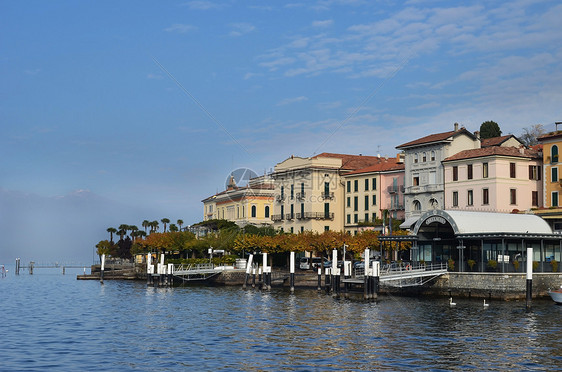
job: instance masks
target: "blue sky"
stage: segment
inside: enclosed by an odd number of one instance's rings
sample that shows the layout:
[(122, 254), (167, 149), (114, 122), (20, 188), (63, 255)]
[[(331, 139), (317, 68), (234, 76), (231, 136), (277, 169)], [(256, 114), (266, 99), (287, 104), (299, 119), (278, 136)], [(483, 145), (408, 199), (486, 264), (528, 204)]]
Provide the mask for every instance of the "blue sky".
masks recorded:
[[(395, 145), (432, 133), (451, 130), (455, 121), (474, 131), (485, 120), (496, 120), (504, 133), (521, 134), (523, 128), (539, 123), (552, 130), (554, 121), (562, 121), (562, 28), (562, 5), (559, 1), (459, 2), (411, 0), (407, 2), (344, 0), (303, 2), (227, 1), (102, 1), (90, 2), (0, 1), (0, 145), (0, 260), (11, 261), (14, 254), (49, 260), (57, 255), (85, 261), (97, 241), (106, 238), (105, 228), (123, 223), (140, 225), (143, 219), (181, 218), (188, 224), (202, 220), (201, 199), (223, 189), (229, 171), (244, 166), (260, 174), (291, 155), (307, 156), (325, 151), (358, 154), (396, 155)], [(39, 213), (51, 223), (36, 221)], [(68, 218), (77, 224), (68, 230)]]

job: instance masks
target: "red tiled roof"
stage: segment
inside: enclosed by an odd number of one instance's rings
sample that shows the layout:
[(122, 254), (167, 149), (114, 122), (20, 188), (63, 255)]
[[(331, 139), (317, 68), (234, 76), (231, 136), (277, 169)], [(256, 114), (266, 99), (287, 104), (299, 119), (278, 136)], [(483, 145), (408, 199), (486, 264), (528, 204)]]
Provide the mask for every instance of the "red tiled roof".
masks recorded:
[(451, 137), (458, 135), (462, 133), (469, 135), (470, 137), (474, 137), (474, 135), (464, 128), (462, 128), (456, 131), (450, 131), (441, 133), (433, 134), (405, 143), (396, 147), (398, 149), (414, 146), (443, 141)]
[(556, 132), (551, 132), (545, 135), (541, 136), (537, 138), (540, 143), (543, 140), (547, 140), (562, 137), (562, 131), (554, 131)]
[[(536, 159), (540, 159), (539, 153), (535, 150), (522, 148), (512, 147), (508, 147), (492, 146), (483, 148), (466, 150), (462, 151), (443, 160), (444, 162), (449, 161), (467, 159), (488, 156), (507, 156), (527, 158)], [(523, 153), (521, 153), (520, 149), (523, 149)]]
[(491, 138), (481, 139), (481, 148), (493, 146), (498, 146), (500, 145), (512, 137), (518, 140), (519, 141), (514, 135), (510, 134), (508, 135), (500, 136)]
[(382, 158), (380, 162), (371, 166), (353, 171), (345, 174), (346, 176), (349, 175), (368, 173), (375, 172), (379, 172), (399, 170), (404, 170), (405, 168), (404, 163), (398, 163), (396, 158), (392, 158), (388, 159)]
[(365, 168), (374, 164), (380, 161), (380, 157), (372, 156), (354, 155), (331, 153), (321, 153), (311, 158), (327, 157), (330, 158), (337, 158), (342, 160), (342, 165), (341, 169), (354, 171), (358, 169)]

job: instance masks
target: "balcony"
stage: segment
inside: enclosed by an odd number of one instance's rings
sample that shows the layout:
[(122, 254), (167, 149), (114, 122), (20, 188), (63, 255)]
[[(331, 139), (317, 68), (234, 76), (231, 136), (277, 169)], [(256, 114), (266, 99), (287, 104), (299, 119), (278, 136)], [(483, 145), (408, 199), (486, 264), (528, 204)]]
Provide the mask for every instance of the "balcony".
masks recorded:
[(293, 220), (295, 216), (294, 213), (289, 213), (285, 215), (285, 219), (288, 220)]
[(304, 219), (308, 219), (325, 220), (333, 220), (334, 218), (334, 213), (316, 212), (305, 212), (304, 215)]
[(334, 193), (332, 192), (322, 192), (321, 197), (325, 200), (332, 200), (334, 197)]
[(277, 215), (272, 215), (271, 218), (272, 221), (279, 221), (283, 220), (283, 215), (279, 214)]
[(398, 203), (394, 204), (394, 203), (387, 207), (388, 210), (392, 211), (403, 210), (405, 209), (404, 204)]
[(304, 200), (306, 195), (306, 193), (304, 192), (300, 192), (296, 193), (296, 199), (299, 200)]
[(444, 191), (444, 186), (441, 184), (429, 184), (431, 185), (417, 186), (412, 186), (405, 188), (405, 192), (403, 193), (410, 194), (420, 193), (427, 192), (433, 192)]
[(392, 186), (388, 186), (387, 189), (388, 193), (392, 194), (399, 193), (404, 193), (405, 189), (404, 185), (390, 185)]
[(281, 194), (282, 195), (276, 195), (275, 199), (277, 203), (278, 202), (279, 203), (284, 201), (285, 199), (285, 195)]

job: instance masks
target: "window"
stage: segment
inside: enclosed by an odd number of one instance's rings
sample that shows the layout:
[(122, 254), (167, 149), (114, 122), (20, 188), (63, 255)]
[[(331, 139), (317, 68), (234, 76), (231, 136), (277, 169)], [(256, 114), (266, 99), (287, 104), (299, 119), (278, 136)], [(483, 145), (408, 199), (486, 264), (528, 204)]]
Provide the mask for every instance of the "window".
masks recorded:
[(488, 163), (486, 162), (487, 163), (483, 163), (482, 170), (482, 177), (484, 178), (488, 178)]
[(254, 205), (252, 205), (251, 210), (251, 216), (252, 218), (256, 218), (257, 210), (256, 206)]
[(472, 178), (473, 180), (473, 166), (472, 164), (468, 164), (467, 167), (467, 179), (471, 180)]
[(515, 205), (516, 203), (516, 189), (510, 189), (510, 204)]
[(325, 197), (327, 197), (328, 198), (330, 194), (330, 184), (329, 182), (325, 182), (324, 185), (324, 191)]
[(426, 162), (427, 160), (427, 156), (426, 152), (423, 152), (422, 157), (422, 162)]
[(284, 213), (284, 205), (281, 205), (281, 209), (280, 210), (281, 214), (281, 218), (283, 219), (285, 218)]
[(419, 174), (414, 174), (413, 177), (413, 183), (412, 181), (413, 186), (418, 186), (420, 185), (420, 181)]
[(365, 213), (365, 217), (364, 221), (367, 222), (369, 221), (369, 214), (367, 213)]
[(376, 219), (376, 213), (372, 213), (372, 221), (375, 221)]
[(473, 204), (473, 190), (468, 190), (467, 193), (467, 204), (470, 206), (474, 205)]
[(324, 203), (324, 217), (327, 219), (331, 218), (330, 215), (330, 204), (328, 203)]
[(435, 161), (435, 151), (431, 151), (431, 161)]
[(455, 190), (452, 194), (453, 207), (458, 207), (458, 192), (456, 191)]
[(270, 216), (270, 208), (269, 206), (265, 206), (265, 218), (269, 218)]
[(458, 181), (458, 168), (457, 166), (453, 166), (453, 181)]
[(351, 181), (347, 181), (347, 192), (350, 193), (351, 191)]
[(365, 210), (368, 210), (369, 208), (369, 196), (367, 195), (366, 194), (364, 198)]
[(356, 195), (354, 198), (354, 211), (358, 211), (358, 198)]
[(329, 231), (329, 229), (330, 231), (329, 226), (324, 226), (324, 231)]
[(418, 163), (418, 153), (415, 153), (414, 156), (414, 163)]
[(413, 204), (415, 212), (416, 211), (420, 211), (421, 209), (421, 204), (418, 200), (414, 200)]
[(350, 224), (351, 222), (351, 215), (349, 214), (347, 214), (347, 224)]
[(349, 197), (347, 197), (347, 207), (351, 207), (351, 198)]
[(377, 185), (376, 178), (372, 178), (372, 190), (376, 190)]
[(358, 192), (358, 180), (354, 180), (354, 191), (357, 192)]
[(354, 214), (354, 223), (358, 223), (358, 214)]
[(484, 188), (482, 191), (482, 204), (484, 205), (488, 205), (489, 203), (489, 190), (488, 188)]
[(375, 205), (376, 205), (376, 195), (372, 195), (372, 204)]
[(303, 183), (301, 183), (301, 197), (304, 197), (305, 193), (305, 184)]
[(292, 183), (290, 190), (290, 199), (294, 199), (294, 186)]
[(558, 182), (558, 171), (557, 167), (552, 167), (551, 170), (551, 182)]
[(558, 161), (558, 147), (557, 145), (553, 145), (551, 148), (551, 163), (557, 163)]
[(294, 206), (292, 203), (290, 206), (290, 219), (294, 219)]
[(300, 231), (302, 234), (304, 231), (304, 226), (301, 226)]
[(281, 186), (281, 199), (284, 199), (284, 186)]
[(538, 191), (532, 191), (532, 206), (538, 206)]
[(304, 218), (305, 212), (305, 204), (303, 203), (301, 203), (300, 214), (301, 212), (301, 218)]
[(510, 163), (510, 178), (516, 178), (516, 163), (512, 163), (514, 162)]
[(365, 191), (368, 191), (369, 189), (369, 179), (365, 179)]
[(558, 192), (556, 191), (554, 192), (552, 192), (551, 202), (551, 206), (553, 207), (557, 207), (559, 206), (558, 201)]
[(293, 234), (294, 232), (294, 227), (290, 227), (290, 233)]
[(541, 167), (537, 165), (529, 165), (529, 179), (532, 180), (541, 180)]

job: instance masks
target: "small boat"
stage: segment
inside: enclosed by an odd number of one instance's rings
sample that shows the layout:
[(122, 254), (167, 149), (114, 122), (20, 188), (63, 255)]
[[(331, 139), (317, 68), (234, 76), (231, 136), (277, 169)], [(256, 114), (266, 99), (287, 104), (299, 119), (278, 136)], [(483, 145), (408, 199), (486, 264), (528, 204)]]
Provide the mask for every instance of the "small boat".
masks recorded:
[(548, 293), (556, 304), (562, 305), (562, 286), (561, 288), (553, 290), (548, 289)]

